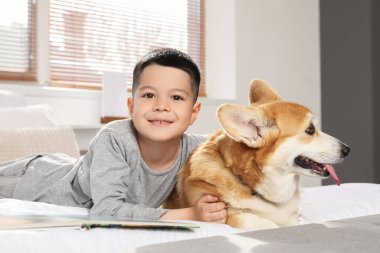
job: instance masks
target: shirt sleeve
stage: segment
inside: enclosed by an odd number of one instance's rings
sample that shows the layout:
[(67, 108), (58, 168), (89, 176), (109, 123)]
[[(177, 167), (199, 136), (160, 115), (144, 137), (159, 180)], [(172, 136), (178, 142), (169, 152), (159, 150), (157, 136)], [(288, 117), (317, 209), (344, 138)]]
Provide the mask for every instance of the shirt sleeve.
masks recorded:
[(97, 139), (93, 147), (93, 155), (91, 160), (90, 175), (90, 186), (92, 198), (94, 204), (90, 211), (90, 215), (121, 216), (130, 219), (158, 220), (168, 210), (159, 208), (152, 208), (138, 204), (126, 203), (126, 192), (128, 191), (127, 178), (130, 174), (130, 169), (123, 153), (122, 142), (116, 135), (109, 131), (104, 132), (99, 134)]

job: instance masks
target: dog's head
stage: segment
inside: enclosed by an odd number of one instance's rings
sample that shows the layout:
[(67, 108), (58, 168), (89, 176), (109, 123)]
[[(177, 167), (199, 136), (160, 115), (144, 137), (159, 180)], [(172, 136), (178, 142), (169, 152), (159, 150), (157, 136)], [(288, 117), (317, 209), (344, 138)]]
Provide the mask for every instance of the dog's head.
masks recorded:
[(340, 182), (331, 164), (339, 162), (348, 155), (350, 150), (348, 146), (335, 138), (324, 133), (316, 127), (312, 112), (307, 108), (301, 105), (294, 103), (285, 101), (267, 84), (261, 80), (255, 80), (251, 83), (249, 96), (250, 100), (250, 106), (245, 106), (229, 104), (225, 104), (220, 106), (217, 111), (217, 116), (220, 123), (225, 132), (229, 137), (250, 147), (256, 150), (256, 159), (262, 166), (262, 170), (275, 170), (278, 172), (290, 173), (301, 175), (324, 177), (331, 176), (338, 185)]

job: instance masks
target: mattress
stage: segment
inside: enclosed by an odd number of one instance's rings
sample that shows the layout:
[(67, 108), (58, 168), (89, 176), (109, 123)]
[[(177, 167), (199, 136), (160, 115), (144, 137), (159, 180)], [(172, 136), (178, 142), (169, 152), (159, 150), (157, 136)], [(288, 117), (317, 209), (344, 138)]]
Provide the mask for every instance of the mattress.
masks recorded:
[[(23, 252), (110, 252), (116, 253), (121, 252), (132, 252), (154, 247), (164, 243), (176, 243), (180, 241), (192, 240), (201, 244), (203, 239), (218, 236), (238, 236), (246, 232), (226, 225), (201, 222), (187, 221), (198, 224), (199, 228), (189, 230), (145, 229), (98, 228), (86, 230), (64, 228), (33, 230), (0, 230), (1, 253), (10, 252), (14, 253)], [(300, 212), (300, 224), (313, 227), (319, 224), (338, 220), (380, 214), (380, 184), (352, 183), (348, 184), (304, 188), (301, 195)], [(0, 215), (34, 214), (49, 215), (88, 215), (88, 210), (83, 208), (59, 206), (48, 204), (9, 199), (0, 199)]]

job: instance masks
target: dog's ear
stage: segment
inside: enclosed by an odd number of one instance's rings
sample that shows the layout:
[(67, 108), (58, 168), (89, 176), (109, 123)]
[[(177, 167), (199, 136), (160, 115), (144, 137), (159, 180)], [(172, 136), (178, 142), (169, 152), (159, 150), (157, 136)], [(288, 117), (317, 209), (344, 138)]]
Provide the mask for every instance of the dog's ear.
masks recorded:
[(265, 145), (265, 141), (263, 137), (271, 126), (273, 126), (274, 122), (266, 118), (261, 108), (255, 107), (257, 108), (252, 108), (239, 105), (225, 104), (218, 107), (217, 112), (217, 117), (222, 127), (228, 136), (237, 141), (245, 143), (248, 146), (256, 148), (261, 147)]
[(263, 80), (257, 79), (255, 80), (251, 81), (249, 94), (250, 104), (260, 104), (282, 100), (282, 99), (278, 93), (267, 83)]

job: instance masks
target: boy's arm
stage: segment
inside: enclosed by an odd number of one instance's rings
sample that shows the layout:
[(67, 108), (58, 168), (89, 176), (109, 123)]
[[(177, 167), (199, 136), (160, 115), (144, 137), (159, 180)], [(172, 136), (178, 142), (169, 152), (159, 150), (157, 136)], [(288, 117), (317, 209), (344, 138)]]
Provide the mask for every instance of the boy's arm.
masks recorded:
[(178, 209), (172, 209), (168, 211), (160, 217), (160, 220), (193, 220), (209, 222), (220, 223), (226, 223), (227, 217), (227, 213), (226, 206), (224, 202), (217, 202), (220, 200), (216, 197), (211, 195), (206, 195), (201, 198), (198, 201), (194, 206), (188, 208)]

